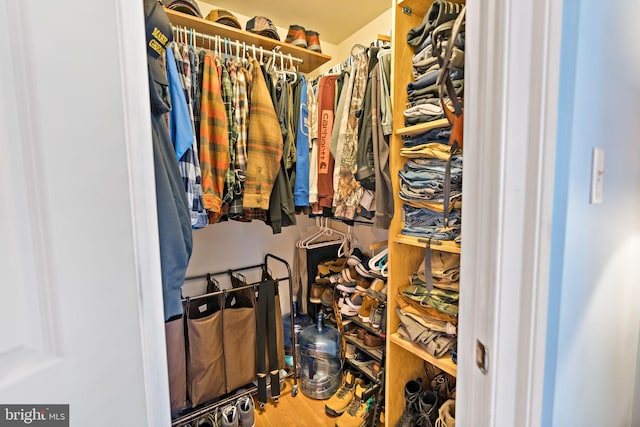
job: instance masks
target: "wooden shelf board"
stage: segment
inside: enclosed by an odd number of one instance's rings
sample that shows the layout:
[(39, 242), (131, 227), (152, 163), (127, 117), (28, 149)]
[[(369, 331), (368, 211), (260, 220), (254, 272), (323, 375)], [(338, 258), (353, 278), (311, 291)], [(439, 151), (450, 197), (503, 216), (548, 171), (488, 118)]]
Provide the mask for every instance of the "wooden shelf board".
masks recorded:
[(355, 316), (344, 316), (344, 318), (349, 319), (360, 327), (375, 335), (381, 336), (385, 337), (384, 336), (380, 329), (374, 329), (370, 323), (365, 323), (360, 320), (357, 315)]
[(345, 340), (350, 343), (355, 345), (359, 349), (363, 351), (378, 361), (381, 361), (383, 356), (382, 349), (381, 347), (370, 347), (365, 345), (363, 341), (351, 336), (345, 336)]
[(433, 356), (416, 344), (403, 339), (397, 332), (390, 335), (391, 341), (394, 344), (414, 354), (418, 357), (455, 377), (457, 374), (457, 365), (452, 361), (450, 357), (437, 358)]
[(391, 36), (380, 34), (377, 35), (377, 40), (387, 42), (391, 42)]
[[(431, 249), (435, 250), (439, 250), (444, 252), (457, 253), (459, 254), (461, 251), (461, 246), (453, 241), (431, 240)], [(399, 234), (394, 238), (394, 242), (414, 246), (426, 248), (427, 244), (427, 240), (429, 239)]]
[(396, 129), (395, 133), (398, 135), (410, 136), (414, 136), (428, 131), (434, 129), (449, 126), (449, 121), (445, 118), (441, 119), (415, 125)]
[(349, 358), (345, 358), (345, 362), (349, 364), (363, 373), (372, 381), (377, 383), (379, 381), (378, 380), (371, 369), (370, 365), (360, 365), (356, 364), (353, 360)]
[[(221, 37), (246, 43), (248, 47), (254, 44), (257, 48), (261, 47), (266, 50), (272, 50), (277, 47), (285, 56), (291, 54), (292, 56), (303, 60), (303, 64), (298, 64), (298, 68), (301, 72), (306, 73), (313, 71), (321, 65), (331, 60), (330, 56), (319, 53), (287, 43), (282, 42), (253, 33), (217, 23), (165, 8), (165, 11), (171, 23), (176, 26), (183, 26), (188, 28), (192, 28), (198, 32), (213, 36), (217, 35)], [(196, 38), (196, 44), (201, 47), (208, 47), (210, 42), (206, 41), (203, 42), (202, 38)]]

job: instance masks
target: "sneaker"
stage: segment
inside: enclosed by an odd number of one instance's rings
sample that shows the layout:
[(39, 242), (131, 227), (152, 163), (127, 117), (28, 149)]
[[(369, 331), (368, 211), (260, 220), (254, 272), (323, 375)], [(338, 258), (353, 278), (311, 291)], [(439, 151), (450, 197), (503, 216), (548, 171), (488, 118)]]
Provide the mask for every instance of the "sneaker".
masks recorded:
[(406, 383), (404, 389), (405, 405), (401, 419), (397, 425), (399, 427), (413, 427), (417, 425), (418, 407), (417, 402), (420, 397), (422, 391), (421, 382), (421, 378), (417, 378), (416, 380), (411, 380)]
[(237, 407), (233, 405), (229, 405), (222, 409), (221, 418), (221, 427), (239, 427), (239, 421), (238, 416)]
[(286, 35), (285, 43), (289, 43), (303, 48), (307, 48), (307, 41), (304, 27), (297, 25), (290, 25), (287, 36)]
[(357, 287), (357, 283), (355, 282), (351, 282), (343, 281), (337, 285), (336, 288), (337, 289), (348, 294), (352, 294), (356, 292)]
[(325, 405), (325, 409), (326, 413), (332, 416), (337, 416), (343, 413), (347, 409), (353, 398), (355, 385), (357, 380), (351, 371), (345, 371), (343, 376), (342, 383), (334, 395), (329, 399)]
[(236, 404), (239, 417), (239, 427), (255, 427), (255, 405), (253, 399), (249, 396), (244, 396), (237, 400)]
[(350, 266), (354, 267), (359, 264), (363, 261), (364, 255), (361, 249), (357, 247), (355, 247), (347, 260), (347, 264)]
[(325, 287), (320, 297), (320, 301), (323, 306), (333, 308), (333, 302), (334, 298), (332, 289), (328, 287)]
[(343, 280), (347, 282), (356, 282), (358, 279), (358, 275), (354, 267), (350, 267), (343, 269), (341, 273)]
[(356, 280), (356, 290), (363, 292), (367, 291), (370, 287), (372, 283), (371, 281), (366, 279), (367, 278), (359, 277)]
[(356, 316), (361, 308), (363, 300), (361, 293), (355, 293), (350, 296), (344, 299), (344, 302), (340, 310), (341, 313), (346, 316)]
[(364, 295), (363, 301), (360, 309), (358, 313), (358, 317), (365, 323), (369, 323), (373, 305), (375, 301), (372, 297), (368, 295)]
[(355, 354), (356, 348), (355, 344), (349, 343), (347, 343), (345, 347), (345, 358), (349, 358), (350, 359), (355, 357)]
[(362, 351), (357, 351), (356, 350), (355, 355), (351, 360), (353, 363), (359, 366), (364, 366), (371, 365), (373, 364), (375, 360), (370, 356)]
[(373, 305), (372, 310), (370, 317), (371, 326), (375, 329), (379, 329), (382, 324), (382, 320), (386, 304), (378, 302)]
[(434, 427), (434, 425), (438, 416), (438, 398), (436, 394), (429, 390), (427, 390), (422, 392), (419, 399), (417, 400), (418, 414), (415, 420), (417, 426), (428, 427)]
[(324, 285), (317, 283), (313, 283), (311, 286), (309, 301), (312, 303), (319, 304), (323, 301), (321, 301), (321, 297), (324, 292), (326, 288)]
[(198, 420), (194, 425), (196, 427), (220, 427), (220, 413), (216, 410), (215, 412), (206, 415)]
[(321, 47), (319, 37), (319, 33), (316, 32), (312, 30), (306, 30), (305, 33), (307, 48), (308, 49), (315, 52), (321, 53)]
[(436, 422), (435, 427), (455, 427), (455, 400), (449, 399), (440, 407), (439, 412), (439, 416)]
[(345, 412), (336, 421), (336, 427), (360, 427), (366, 425), (368, 393), (370, 395), (370, 387), (367, 387), (361, 384), (356, 384), (352, 401), (351, 402)]
[[(370, 284), (366, 290), (365, 289), (366, 294), (373, 298), (379, 299), (379, 293), (384, 289), (386, 285), (384, 281), (381, 279), (377, 278), (370, 282)], [(386, 298), (386, 293), (385, 295), (385, 300)]]

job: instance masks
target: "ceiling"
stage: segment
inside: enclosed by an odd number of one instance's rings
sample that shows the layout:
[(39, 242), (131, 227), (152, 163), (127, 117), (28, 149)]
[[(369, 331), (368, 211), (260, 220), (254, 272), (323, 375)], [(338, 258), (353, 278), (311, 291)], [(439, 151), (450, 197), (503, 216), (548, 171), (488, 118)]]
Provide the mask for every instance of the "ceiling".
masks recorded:
[(282, 0), (275, 2), (270, 2), (262, 0), (204, 0), (204, 2), (250, 17), (257, 16), (269, 17), (276, 26), (287, 28), (292, 24), (297, 24), (320, 33), (320, 40), (337, 45), (378, 16), (389, 9), (392, 5), (389, 0), (365, 0), (357, 1), (335, 0), (317, 0), (313, 2), (302, 0)]

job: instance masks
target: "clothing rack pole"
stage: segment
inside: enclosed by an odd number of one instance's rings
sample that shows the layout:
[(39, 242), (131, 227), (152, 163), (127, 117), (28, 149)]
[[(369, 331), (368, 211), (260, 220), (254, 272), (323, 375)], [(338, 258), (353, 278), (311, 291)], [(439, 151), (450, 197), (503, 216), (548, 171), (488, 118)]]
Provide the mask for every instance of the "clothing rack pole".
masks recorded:
[(236, 272), (244, 271), (252, 269), (262, 268), (265, 267), (265, 264), (258, 264), (254, 265), (233, 269), (229, 269), (222, 271), (193, 276), (187, 277), (186, 276), (185, 281), (204, 279), (208, 276), (214, 276), (226, 274), (232, 274)]
[(284, 61), (286, 60), (302, 64), (304, 60), (300, 58), (293, 56), (290, 54), (284, 55), (277, 51), (279, 47), (272, 50), (266, 50), (260, 47), (255, 47), (255, 45), (248, 46), (247, 44), (238, 40), (232, 40), (221, 36), (205, 34), (186, 27), (176, 26), (172, 25), (172, 29), (177, 32), (187, 30), (197, 42), (197, 38), (206, 39), (213, 42), (217, 40), (230, 40), (230, 50), (236, 49), (236, 54), (239, 55), (241, 50), (246, 53), (250, 50), (254, 52), (258, 49), (263, 56), (272, 57), (275, 61), (279, 58)]

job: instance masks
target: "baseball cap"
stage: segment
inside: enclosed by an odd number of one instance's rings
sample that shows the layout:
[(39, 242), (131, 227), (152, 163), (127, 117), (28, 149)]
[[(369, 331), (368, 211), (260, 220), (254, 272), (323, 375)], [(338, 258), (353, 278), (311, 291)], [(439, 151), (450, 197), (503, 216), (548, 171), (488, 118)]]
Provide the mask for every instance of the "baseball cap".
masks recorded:
[(222, 24), (240, 29), (243, 29), (239, 22), (237, 18), (230, 12), (226, 10), (222, 9), (214, 9), (207, 15), (206, 19), (215, 22)]
[(260, 35), (274, 39), (280, 41), (279, 35), (277, 30), (275, 26), (269, 18), (262, 16), (255, 16), (247, 22), (246, 26), (246, 30)]
[(203, 18), (198, 5), (195, 0), (162, 0), (162, 4), (169, 9), (174, 10), (201, 18)]
[(147, 51), (147, 57), (150, 71), (154, 80), (159, 83), (167, 85), (166, 72), (163, 65), (163, 55), (168, 45), (173, 39), (173, 35), (170, 21), (160, 4), (157, 0), (144, 0), (144, 5)]

